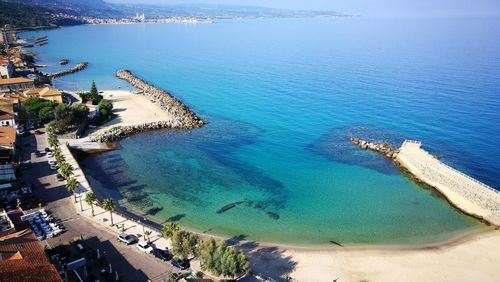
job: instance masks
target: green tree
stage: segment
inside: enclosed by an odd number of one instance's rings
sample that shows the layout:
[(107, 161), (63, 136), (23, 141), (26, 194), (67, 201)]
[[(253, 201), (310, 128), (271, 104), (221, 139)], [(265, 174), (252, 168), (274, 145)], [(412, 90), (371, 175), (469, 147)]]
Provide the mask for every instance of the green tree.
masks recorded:
[(54, 109), (55, 120), (63, 120), (69, 122), (71, 118), (71, 107), (66, 104), (58, 104)]
[(90, 88), (90, 93), (92, 96), (96, 96), (99, 95), (98, 90), (96, 86), (95, 81), (92, 81), (91, 90)]
[(78, 183), (75, 178), (69, 178), (67, 181), (66, 186), (69, 192), (70, 192), (74, 195), (74, 199), (75, 203), (77, 202), (76, 193), (75, 193), (78, 186)]
[(146, 239), (147, 243), (150, 243), (150, 236), (152, 235), (152, 231), (150, 230), (145, 230), (144, 233), (145, 241)]
[(84, 122), (86, 119), (89, 113), (89, 109), (86, 105), (82, 104), (76, 104), (72, 106), (71, 107), (71, 124), (78, 125)]
[(73, 174), (73, 167), (69, 164), (65, 162), (60, 165), (60, 172), (63, 177), (68, 178)]
[(217, 241), (212, 238), (208, 238), (203, 241), (198, 248), (202, 269), (207, 270), (219, 276), (229, 277), (234, 278), (249, 272), (250, 266), (248, 259), (242, 252), (226, 245), (225, 242)]
[(87, 193), (85, 197), (85, 202), (91, 206), (92, 216), (94, 216), (94, 210), (93, 206), (94, 204), (97, 200), (97, 198), (94, 193), (90, 192), (91, 193)]
[(177, 224), (178, 223), (172, 222), (170, 222), (163, 225), (162, 232), (163, 237), (167, 239), (171, 239), (176, 232), (180, 230), (180, 229)]
[(104, 99), (100, 101), (98, 105), (99, 111), (100, 114), (105, 117), (108, 118), (112, 113), (113, 106), (112, 103), (105, 99)]
[(57, 148), (58, 144), (59, 146), (59, 141), (57, 136), (54, 134), (49, 134), (48, 138), (48, 142), (49, 146), (53, 148)]
[(197, 247), (199, 239), (198, 235), (184, 230), (181, 230), (174, 233), (172, 237), (172, 246), (173, 244), (172, 252), (183, 260), (188, 258), (190, 254), (191, 255), (195, 255), (197, 251)]
[(102, 205), (104, 209), (105, 210), (110, 212), (111, 225), (109, 226), (113, 226), (113, 218), (112, 214), (115, 209), (115, 205), (113, 201), (110, 199), (108, 198), (103, 200)]
[(31, 97), (22, 102), (22, 105), (27, 114), (33, 117), (45, 119), (48, 118), (57, 105), (57, 103), (53, 101), (47, 100), (41, 98), (35, 97)]

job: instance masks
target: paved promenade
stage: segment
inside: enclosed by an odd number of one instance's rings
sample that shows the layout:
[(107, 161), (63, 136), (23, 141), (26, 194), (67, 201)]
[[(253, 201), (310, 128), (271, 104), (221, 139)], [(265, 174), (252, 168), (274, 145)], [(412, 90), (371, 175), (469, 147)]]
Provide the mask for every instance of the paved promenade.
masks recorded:
[(421, 148), (421, 143), (413, 141), (405, 141), (401, 147), (396, 159), (403, 166), (411, 172), (416, 177), (422, 181), (434, 187), (446, 197), (454, 206), (467, 213), (485, 220), (495, 225), (500, 226), (500, 193), (494, 189), (452, 168), (441, 162), (436, 158)]
[[(171, 249), (172, 246), (170, 241), (164, 238), (159, 230), (156, 230), (144, 225), (140, 222), (127, 217), (115, 211), (112, 216), (113, 218), (113, 226), (111, 226), (111, 217), (109, 212), (98, 206), (94, 205), (94, 212), (95, 216), (92, 216), (92, 209), (85, 201), (85, 195), (93, 191), (89, 182), (86, 178), (78, 163), (70, 151), (66, 144), (61, 144), (59, 147), (65, 158), (66, 162), (70, 164), (74, 169), (74, 177), (79, 182), (79, 186), (76, 191), (77, 195), (77, 202), (71, 200), (79, 214), (90, 220), (95, 224), (99, 225), (118, 235), (120, 233), (124, 233), (135, 236), (140, 241), (144, 241), (144, 231), (151, 231), (152, 233), (149, 237), (152, 245), (156, 248), (166, 249), (165, 248)], [(195, 260), (190, 261), (192, 271), (201, 271), (201, 267), (199, 261)], [(165, 269), (168, 269), (172, 272), (178, 272), (176, 269), (170, 266), (166, 266)], [(206, 276), (210, 276), (208, 273), (204, 272)], [(118, 203), (114, 202), (116, 206)]]

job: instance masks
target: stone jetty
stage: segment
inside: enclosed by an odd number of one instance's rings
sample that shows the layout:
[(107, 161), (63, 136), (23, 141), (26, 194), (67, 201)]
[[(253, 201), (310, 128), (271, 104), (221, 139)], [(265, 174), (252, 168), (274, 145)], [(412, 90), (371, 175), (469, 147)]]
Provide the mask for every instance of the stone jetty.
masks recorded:
[(55, 78), (80, 71), (84, 69), (88, 66), (88, 62), (81, 62), (69, 69), (65, 70), (50, 74), (48, 73), (41, 73), (45, 76), (50, 79), (51, 78)]
[(438, 191), (454, 206), (466, 213), (496, 226), (500, 226), (500, 192), (485, 184), (445, 164), (429, 153), (421, 148), (421, 142), (416, 141), (406, 140), (400, 148), (395, 160), (400, 167), (404, 168), (418, 180), (433, 187)]
[(378, 143), (361, 139), (352, 137), (351, 140), (352, 143), (359, 146), (361, 149), (375, 151), (392, 160), (394, 160), (399, 152), (399, 148), (393, 146), (387, 143)]
[[(179, 100), (170, 93), (155, 86), (134, 75), (133, 73), (127, 70), (119, 70), (115, 75), (119, 78), (126, 81), (139, 90), (139, 94), (146, 96), (150, 101), (155, 103), (162, 109), (168, 113), (173, 117), (175, 128), (182, 128), (189, 129), (198, 128), (204, 125), (206, 123)], [(168, 128), (168, 126), (164, 126), (163, 128)]]
[(434, 156), (421, 148), (421, 142), (409, 140), (405, 141), (400, 148), (395, 147), (389, 144), (383, 144), (364, 140), (357, 138), (351, 138), (351, 142), (366, 150), (371, 150), (377, 152), (390, 159), (402, 170), (409, 173), (409, 175), (417, 181), (433, 187), (454, 206), (465, 213), (485, 221), (496, 226), (500, 226), (500, 192), (477, 180), (443, 163)]
[(162, 129), (185, 129), (186, 127), (178, 120), (171, 120), (167, 121), (161, 121), (145, 123), (138, 124), (134, 125), (122, 126), (117, 126), (110, 129), (102, 133), (90, 137), (90, 142), (114, 142), (135, 134), (146, 131)]

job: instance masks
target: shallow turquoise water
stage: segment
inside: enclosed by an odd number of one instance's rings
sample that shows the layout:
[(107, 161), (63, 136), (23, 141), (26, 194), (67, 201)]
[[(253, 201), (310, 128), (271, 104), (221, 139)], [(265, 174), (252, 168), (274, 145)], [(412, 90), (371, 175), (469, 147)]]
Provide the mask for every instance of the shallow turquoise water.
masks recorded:
[[(121, 197), (120, 204), (141, 209), (159, 221), (177, 220), (186, 227), (215, 234), (234, 236), (243, 235), (250, 239), (292, 244), (326, 244), (331, 240), (344, 243), (418, 243), (439, 240), (479, 226), (476, 221), (457, 212), (443, 200), (405, 178), (388, 162), (374, 154), (358, 150), (347, 141), (350, 134), (398, 143), (407, 138), (418, 139), (445, 161), (495, 187), (499, 187), (500, 149), (499, 111), (500, 41), (494, 30), (488, 27), (498, 25), (499, 19), (351, 19), (321, 19), (228, 21), (210, 25), (125, 25), (81, 26), (24, 35), (49, 35), (49, 45), (37, 48), (42, 63), (52, 64), (51, 70), (59, 69), (54, 64), (62, 57), (75, 61), (89, 60), (90, 68), (56, 82), (65, 87), (87, 88), (93, 78), (101, 88), (126, 87), (124, 83), (112, 78), (115, 70), (123, 67), (174, 93), (210, 122), (205, 128), (188, 132), (155, 132), (143, 134), (123, 140), (116, 151), (83, 160), (89, 173), (100, 182), (102, 190)], [(234, 208), (223, 213), (217, 213), (218, 209), (232, 202), (242, 202)]]

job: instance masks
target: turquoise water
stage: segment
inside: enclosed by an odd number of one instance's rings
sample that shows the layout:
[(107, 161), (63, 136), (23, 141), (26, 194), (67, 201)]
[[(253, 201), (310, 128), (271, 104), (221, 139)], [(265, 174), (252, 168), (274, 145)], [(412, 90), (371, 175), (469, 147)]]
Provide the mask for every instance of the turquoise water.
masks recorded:
[[(347, 141), (350, 135), (389, 141), (397, 144), (406, 138), (421, 139), (428, 150), (437, 154), (446, 162), (495, 187), (499, 187), (500, 151), (500, 102), (498, 98), (500, 70), (500, 38), (492, 26), (498, 26), (500, 20), (494, 18), (420, 19), (385, 19), (349, 18), (345, 19), (311, 19), (226, 21), (210, 25), (116, 25), (82, 26), (24, 34), (28, 36), (48, 35), (50, 44), (34, 49), (39, 53), (40, 63), (50, 65), (49, 70), (60, 69), (55, 63), (63, 57), (73, 61), (90, 61), (88, 70), (55, 81), (60, 87), (86, 89), (94, 79), (100, 88), (128, 87), (113, 77), (117, 68), (127, 68), (153, 83), (170, 91), (183, 100), (210, 123), (204, 128), (187, 132), (156, 131), (124, 139), (116, 151), (84, 159), (86, 170), (102, 191), (120, 199), (122, 205), (143, 211), (159, 222), (174, 220), (191, 229), (226, 236), (242, 236), (249, 239), (289, 244), (328, 244), (331, 240), (343, 243), (419, 243), (440, 240), (480, 226), (475, 220), (456, 211), (438, 196), (402, 176), (392, 164), (372, 153), (358, 150)], [(216, 213), (222, 207), (236, 201), (239, 205), (223, 213)]]

